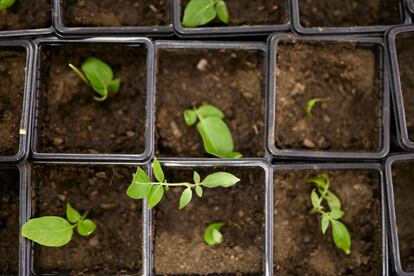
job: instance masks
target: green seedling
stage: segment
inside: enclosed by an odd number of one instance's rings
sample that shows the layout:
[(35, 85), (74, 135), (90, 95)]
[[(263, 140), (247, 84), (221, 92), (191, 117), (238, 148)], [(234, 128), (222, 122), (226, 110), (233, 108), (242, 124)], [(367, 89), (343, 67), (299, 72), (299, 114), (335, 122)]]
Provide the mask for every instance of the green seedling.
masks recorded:
[(21, 231), (22, 236), (27, 238), (39, 244), (50, 247), (58, 247), (63, 246), (70, 242), (72, 238), (74, 228), (76, 228), (78, 233), (82, 236), (88, 236), (93, 233), (96, 228), (96, 224), (92, 220), (86, 219), (89, 212), (87, 211), (81, 216), (79, 212), (72, 207), (69, 203), (67, 203), (66, 210), (66, 215), (67, 219), (56, 216), (47, 216), (31, 219), (24, 224)]
[(309, 100), (308, 100), (305, 105), (305, 110), (308, 117), (311, 118), (313, 117), (312, 111), (316, 104), (323, 102), (328, 101), (328, 98), (313, 98)]
[(0, 10), (4, 10), (14, 5), (14, 4), (16, 0), (0, 0)]
[(226, 4), (224, 0), (191, 0), (187, 5), (185, 9), (182, 24), (185, 27), (192, 28), (201, 26), (206, 24), (212, 21), (217, 17), (222, 23), (228, 24), (229, 20), (229, 13)]
[(138, 167), (136, 172), (133, 176), (132, 182), (128, 188), (127, 194), (130, 198), (137, 199), (142, 199), (146, 198), (149, 208), (153, 208), (162, 200), (164, 193), (168, 191), (170, 187), (183, 187), (185, 188), (181, 195), (179, 203), (179, 209), (183, 208), (191, 202), (194, 190), (197, 196), (201, 198), (203, 195), (203, 188), (231, 187), (241, 180), (230, 173), (222, 172), (217, 172), (209, 175), (201, 181), (200, 175), (194, 171), (193, 178), (194, 183), (185, 182), (175, 183), (168, 183), (165, 177), (164, 173), (160, 164), (156, 157), (154, 157), (153, 168), (153, 174), (157, 181), (151, 181), (147, 173), (142, 169)]
[[(339, 220), (344, 216), (344, 212), (341, 209), (341, 201), (333, 192), (329, 190), (330, 182), (329, 174), (323, 173), (314, 178), (310, 178), (305, 180), (306, 183), (312, 183), (316, 185), (316, 188), (311, 191), (311, 200), (313, 208), (311, 212), (319, 214), (321, 217), (321, 226), (322, 232), (324, 235), (331, 224), (332, 229), (332, 235), (335, 245), (347, 254), (351, 253), (351, 239), (350, 234), (345, 224)], [(325, 210), (329, 207), (329, 211)]]
[(203, 140), (205, 151), (210, 154), (222, 158), (239, 158), (243, 156), (238, 152), (234, 152), (234, 147), (232, 135), (229, 128), (223, 120), (224, 116), (223, 112), (215, 106), (209, 104), (205, 104), (198, 108), (184, 110), (184, 116), (185, 122), (189, 127), (197, 123), (197, 128)]
[(110, 66), (104, 62), (98, 59), (93, 57), (89, 57), (83, 62), (81, 66), (81, 70), (69, 63), (69, 66), (82, 80), (96, 92), (98, 96), (94, 96), (95, 101), (103, 101), (107, 99), (110, 93), (117, 93), (120, 88), (120, 79), (113, 79), (113, 72)]
[(220, 230), (224, 225), (224, 223), (222, 222), (215, 222), (217, 223), (213, 223), (207, 226), (204, 232), (204, 240), (209, 246), (213, 246), (222, 243), (223, 239), (223, 235), (221, 234)]

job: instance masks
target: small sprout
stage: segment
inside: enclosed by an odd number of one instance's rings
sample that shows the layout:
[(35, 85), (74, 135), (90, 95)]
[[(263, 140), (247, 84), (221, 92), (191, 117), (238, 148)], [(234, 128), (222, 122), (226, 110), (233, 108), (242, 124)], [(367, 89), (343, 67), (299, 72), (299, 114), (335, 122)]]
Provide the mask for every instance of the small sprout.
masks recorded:
[(213, 246), (222, 243), (223, 239), (223, 235), (221, 234), (220, 230), (224, 225), (224, 223), (222, 222), (215, 222), (217, 223), (213, 223), (207, 226), (204, 232), (204, 240), (209, 246)]
[(154, 207), (162, 200), (165, 192), (168, 192), (169, 187), (185, 187), (185, 188), (181, 195), (179, 203), (179, 209), (182, 209), (190, 203), (193, 197), (193, 188), (199, 198), (203, 196), (203, 188), (231, 187), (241, 180), (230, 173), (222, 172), (217, 172), (209, 175), (201, 181), (200, 175), (194, 171), (193, 177), (194, 183), (185, 182), (177, 183), (168, 183), (165, 178), (164, 173), (160, 164), (156, 157), (154, 157), (153, 168), (153, 174), (157, 182), (152, 182), (146, 172), (138, 166), (136, 173), (133, 176), (132, 182), (128, 188), (127, 194), (130, 198), (137, 199), (142, 199), (146, 198), (150, 209)]
[(86, 61), (82, 63), (81, 67), (82, 71), (70, 63), (69, 67), (89, 86), (100, 96), (94, 96), (95, 101), (103, 101), (107, 99), (110, 93), (117, 93), (120, 88), (120, 79), (113, 79), (113, 72), (110, 66), (104, 62), (98, 59), (93, 57), (89, 57)]
[[(311, 191), (311, 201), (313, 208), (311, 212), (321, 214), (321, 229), (323, 234), (325, 234), (330, 224), (332, 227), (332, 235), (335, 245), (347, 254), (351, 253), (351, 238), (346, 225), (339, 220), (344, 216), (344, 212), (341, 209), (341, 204), (340, 200), (333, 192), (329, 190), (330, 183), (329, 174), (323, 173), (314, 178), (310, 178), (305, 180), (306, 183), (312, 183), (316, 185), (316, 188)], [(326, 207), (322, 202), (325, 202), (329, 208), (329, 211), (325, 211)]]
[(71, 241), (73, 233), (73, 229), (76, 227), (78, 233), (82, 236), (88, 236), (93, 233), (96, 228), (96, 224), (92, 220), (86, 219), (89, 212), (85, 212), (83, 216), (68, 203), (67, 202), (66, 213), (67, 219), (56, 216), (47, 216), (31, 219), (22, 226), (21, 235), (39, 244), (50, 247), (59, 247), (65, 245)]
[(315, 105), (318, 103), (324, 102), (330, 100), (327, 98), (312, 98), (306, 102), (305, 109), (306, 112), (308, 117), (312, 118), (313, 116), (312, 111)]
[(14, 5), (14, 4), (16, 0), (0, 0), (0, 10), (4, 10)]
[(234, 152), (234, 145), (232, 135), (229, 128), (223, 120), (224, 116), (223, 112), (215, 106), (207, 104), (203, 104), (200, 108), (188, 109), (184, 111), (184, 115), (185, 123), (189, 126), (196, 124), (197, 128), (203, 140), (205, 151), (210, 154), (222, 158), (239, 158), (243, 156), (238, 152)]
[(185, 27), (192, 28), (201, 26), (206, 24), (212, 21), (217, 17), (222, 23), (228, 24), (229, 20), (229, 13), (226, 4), (224, 0), (191, 0), (187, 5), (185, 9), (182, 24)]

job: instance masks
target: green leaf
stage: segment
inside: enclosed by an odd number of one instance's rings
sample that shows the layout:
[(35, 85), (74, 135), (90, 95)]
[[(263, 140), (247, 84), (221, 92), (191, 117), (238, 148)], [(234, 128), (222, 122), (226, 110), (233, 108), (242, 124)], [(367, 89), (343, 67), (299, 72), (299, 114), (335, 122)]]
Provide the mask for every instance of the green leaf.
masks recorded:
[(225, 172), (217, 172), (212, 174), (211, 174), (206, 177), (201, 184), (209, 188), (222, 187), (229, 187), (234, 185), (241, 180), (232, 174)]
[(16, 0), (0, 0), (0, 10), (3, 10), (8, 8), (12, 6), (12, 4), (13, 6)]
[(323, 216), (321, 221), (321, 225), (322, 233), (325, 234), (329, 226), (330, 219), (329, 216)]
[(219, 19), (221, 21), (226, 24), (228, 24), (229, 20), (229, 14), (228, 9), (226, 3), (222, 0), (218, 0), (216, 6), (217, 16)]
[(148, 184), (151, 182), (146, 172), (140, 168), (138, 167), (136, 172), (133, 176), (133, 178), (132, 182), (128, 188), (127, 193), (127, 194), (130, 198), (137, 199), (142, 199), (146, 197), (147, 197), (150, 192), (151, 188), (151, 184)]
[(210, 22), (216, 17), (217, 13), (215, 7), (215, 0), (191, 0), (187, 5), (185, 9), (182, 24), (185, 27), (192, 28), (204, 25)]
[(203, 190), (201, 186), (196, 186), (195, 189), (197, 196), (201, 198), (203, 194)]
[(335, 210), (340, 210), (341, 208), (341, 203), (339, 199), (335, 194), (330, 191), (328, 191), (325, 198), (327, 202), (328, 205), (332, 211)]
[(120, 87), (120, 79), (115, 79), (110, 82), (108, 86), (108, 90), (111, 92), (116, 93), (119, 91)]
[(159, 182), (163, 183), (165, 179), (164, 173), (160, 164), (157, 158), (154, 155), (153, 168), (153, 172), (155, 177)]
[(318, 195), (316, 191), (316, 189), (313, 189), (311, 193), (311, 200), (313, 208), (315, 208), (316, 209), (320, 207), (320, 200)]
[(80, 235), (84, 236), (88, 236), (93, 233), (96, 228), (96, 224), (91, 220), (87, 219), (80, 221), (77, 227), (77, 230)]
[(199, 184), (201, 180), (200, 176), (195, 170), (193, 174), (193, 179), (195, 184)]
[(152, 208), (156, 206), (161, 200), (164, 194), (164, 189), (162, 185), (153, 185), (151, 188), (150, 192), (147, 199), (149, 208)]
[(327, 187), (327, 183), (325, 179), (321, 177), (314, 177), (316, 178), (311, 178), (305, 179), (305, 182), (308, 183), (316, 184), (320, 189), (325, 189)]
[(307, 112), (308, 117), (312, 117), (312, 111), (314, 107), (317, 103), (323, 102), (329, 100), (326, 98), (313, 98), (306, 102), (305, 108), (306, 114)]
[(46, 246), (53, 247), (57, 247), (62, 246), (70, 242), (73, 234), (73, 228), (71, 224), (65, 219), (60, 217), (54, 216), (45, 216), (43, 217), (31, 219), (24, 224), (21, 231), (22, 236), (27, 238), (39, 244)]
[(223, 237), (219, 230), (224, 226), (224, 223), (222, 222), (218, 222), (208, 225), (204, 232), (204, 240), (209, 246), (213, 246), (214, 245), (219, 244), (223, 241)]
[(197, 119), (196, 111), (187, 109), (187, 110), (184, 111), (184, 117), (186, 125), (190, 126), (196, 123)]
[(335, 209), (336, 210), (331, 211), (329, 214), (329, 216), (333, 219), (337, 220), (343, 217), (344, 213), (343, 211)]
[(230, 158), (241, 158), (242, 156), (242, 154), (238, 152), (233, 152), (229, 154), (225, 157)]
[(224, 119), (224, 113), (218, 108), (212, 105), (208, 104), (204, 104), (196, 110), (196, 112), (200, 117), (205, 118), (212, 117), (216, 117), (222, 119)]
[(67, 203), (66, 208), (66, 216), (69, 222), (74, 223), (78, 222), (81, 217), (80, 213), (71, 206), (70, 203)]
[(347, 228), (346, 227), (343, 223), (337, 220), (331, 220), (332, 230), (332, 235), (335, 243), (337, 247), (343, 250), (346, 254), (350, 254), (351, 240), (350, 235)]
[(191, 201), (192, 197), (192, 192), (191, 188), (186, 188), (183, 192), (180, 198), (179, 207), (179, 209), (181, 209), (188, 205)]

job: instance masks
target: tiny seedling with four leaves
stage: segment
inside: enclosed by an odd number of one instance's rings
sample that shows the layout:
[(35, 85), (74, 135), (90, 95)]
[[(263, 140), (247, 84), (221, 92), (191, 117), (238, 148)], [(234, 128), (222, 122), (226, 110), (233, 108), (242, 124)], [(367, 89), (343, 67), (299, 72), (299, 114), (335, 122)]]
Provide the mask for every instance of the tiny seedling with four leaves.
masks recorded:
[(222, 158), (239, 158), (243, 156), (239, 152), (234, 152), (234, 145), (232, 135), (230, 129), (224, 121), (224, 115), (222, 111), (213, 105), (205, 104), (197, 108), (184, 110), (184, 116), (185, 122), (189, 127), (197, 123), (196, 126), (203, 140), (205, 151), (210, 154)]
[(76, 228), (78, 233), (82, 236), (88, 236), (93, 233), (96, 228), (96, 224), (91, 220), (86, 218), (89, 212), (89, 211), (86, 212), (81, 216), (79, 212), (72, 207), (69, 203), (67, 203), (66, 210), (66, 219), (58, 216), (47, 216), (31, 219), (24, 224), (21, 231), (22, 236), (27, 238), (41, 245), (52, 247), (59, 247), (65, 245), (71, 241), (73, 234), (73, 229)]
[[(341, 209), (341, 201), (333, 192), (329, 190), (331, 182), (328, 173), (322, 173), (316, 177), (307, 179), (305, 179), (305, 183), (312, 183), (317, 186), (311, 191), (311, 201), (313, 208), (311, 212), (319, 214), (321, 217), (321, 226), (322, 232), (324, 235), (331, 224), (332, 229), (332, 235), (335, 245), (347, 254), (351, 253), (351, 238), (348, 230), (345, 224), (339, 220), (344, 216), (344, 212)], [(329, 208), (329, 211), (325, 209)]]
[(224, 223), (222, 222), (216, 222), (207, 226), (204, 232), (204, 241), (205, 241), (207, 245), (212, 246), (222, 243), (223, 239), (223, 236), (220, 230), (224, 225)]
[(227, 6), (224, 0), (191, 0), (187, 5), (185, 9), (182, 24), (184, 27), (191, 28), (199, 27), (208, 23), (215, 19), (217, 17), (222, 23), (228, 24), (229, 20), (229, 14)]
[(0, 0), (0, 10), (4, 10), (14, 5), (16, 1), (17, 0)]

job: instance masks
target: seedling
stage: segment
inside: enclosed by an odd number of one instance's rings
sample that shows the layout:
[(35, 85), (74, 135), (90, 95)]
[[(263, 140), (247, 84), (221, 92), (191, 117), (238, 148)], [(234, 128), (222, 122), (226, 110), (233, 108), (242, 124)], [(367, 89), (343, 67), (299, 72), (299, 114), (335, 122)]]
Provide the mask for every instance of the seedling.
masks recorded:
[(224, 0), (191, 0), (187, 5), (185, 9), (182, 24), (185, 27), (192, 28), (204, 25), (212, 21), (217, 17), (222, 23), (228, 24), (229, 20), (229, 13), (226, 4)]
[(306, 112), (308, 117), (311, 118), (313, 117), (312, 111), (315, 105), (322, 102), (328, 101), (328, 98), (313, 98), (306, 102), (305, 109)]
[(3, 10), (8, 8), (14, 5), (14, 4), (16, 0), (0, 0), (0, 10)]
[(81, 70), (69, 63), (69, 66), (80, 78), (98, 94), (98, 96), (94, 96), (95, 101), (103, 101), (107, 99), (110, 93), (117, 93), (120, 88), (120, 79), (113, 79), (113, 72), (110, 66), (104, 62), (98, 59), (93, 57), (89, 57), (83, 62), (81, 66)]
[(224, 116), (223, 112), (215, 106), (209, 104), (205, 104), (198, 108), (184, 110), (184, 118), (187, 125), (191, 126), (197, 123), (197, 128), (203, 140), (205, 151), (210, 154), (222, 158), (239, 158), (243, 156), (238, 152), (234, 152), (234, 147), (232, 135), (229, 128), (223, 120)]
[(22, 236), (27, 238), (39, 244), (50, 247), (59, 247), (65, 245), (71, 241), (73, 233), (73, 229), (76, 228), (78, 233), (82, 236), (88, 236), (93, 233), (96, 228), (96, 224), (92, 220), (86, 219), (89, 211), (86, 212), (81, 216), (79, 212), (72, 207), (68, 202), (66, 208), (66, 215), (67, 219), (56, 216), (47, 216), (31, 219), (24, 224), (21, 231)]
[[(311, 212), (320, 214), (321, 218), (321, 225), (322, 233), (325, 234), (330, 224), (332, 228), (332, 235), (335, 245), (339, 248), (343, 250), (346, 254), (350, 254), (351, 242), (351, 238), (348, 230), (345, 224), (339, 220), (344, 216), (344, 212), (341, 209), (341, 204), (340, 200), (333, 192), (329, 190), (330, 182), (329, 174), (323, 173), (314, 178), (310, 178), (305, 180), (306, 183), (312, 183), (317, 186), (311, 191), (311, 200), (313, 207)], [(326, 207), (328, 207), (330, 211), (325, 211)], [(326, 202), (326, 204), (322, 203)]]
[(231, 187), (241, 180), (230, 173), (222, 172), (218, 172), (208, 175), (202, 182), (200, 175), (194, 171), (193, 178), (194, 183), (185, 182), (175, 183), (168, 183), (165, 177), (164, 173), (160, 164), (156, 157), (154, 157), (153, 167), (152, 171), (157, 181), (155, 182), (151, 181), (147, 173), (138, 166), (136, 173), (133, 176), (132, 182), (128, 188), (127, 194), (130, 198), (137, 199), (142, 199), (146, 198), (148, 203), (149, 208), (153, 208), (162, 200), (164, 193), (168, 191), (170, 187), (185, 187), (185, 188), (181, 195), (179, 203), (179, 209), (182, 209), (190, 203), (192, 199), (194, 189), (197, 196), (201, 198), (203, 195), (203, 188)]
[(204, 232), (204, 240), (209, 246), (213, 246), (219, 244), (223, 241), (223, 236), (220, 231), (220, 230), (224, 225), (224, 223), (222, 222), (218, 222), (208, 225)]

